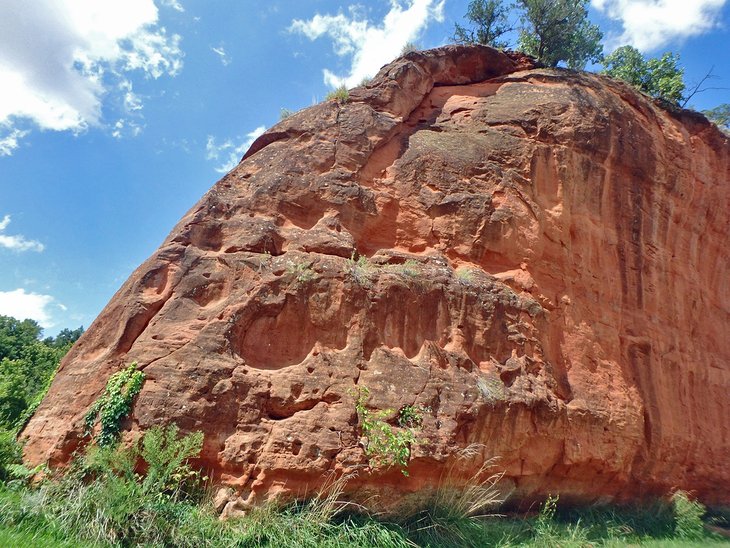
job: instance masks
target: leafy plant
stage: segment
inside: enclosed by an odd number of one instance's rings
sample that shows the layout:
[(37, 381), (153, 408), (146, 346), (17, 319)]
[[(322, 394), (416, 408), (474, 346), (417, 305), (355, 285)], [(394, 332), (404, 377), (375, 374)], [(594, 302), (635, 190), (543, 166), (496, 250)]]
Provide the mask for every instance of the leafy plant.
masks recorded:
[(575, 523), (567, 524), (559, 523), (556, 518), (558, 500), (559, 496), (549, 496), (542, 507), (534, 525), (534, 536), (530, 545), (540, 547), (551, 548), (555, 546), (571, 546), (580, 547), (588, 545), (588, 530), (582, 526), (580, 517)]
[(703, 113), (708, 119), (714, 123), (723, 131), (727, 134), (730, 134), (730, 104), (726, 103), (712, 109), (703, 111)]
[(20, 464), (22, 453), (21, 448), (16, 439), (15, 432), (6, 430), (0, 430), (0, 481), (4, 481), (12, 476), (12, 466)]
[(646, 59), (636, 48), (627, 45), (619, 48), (605, 58), (604, 63), (605, 68), (603, 73), (611, 77), (624, 81), (639, 90), (653, 97), (662, 99), (675, 104), (682, 102), (685, 88), (683, 77), (684, 69), (679, 66), (679, 56), (668, 52), (664, 53), (661, 58)]
[[(164, 428), (154, 427), (129, 447), (116, 446), (92, 446), (87, 453), (72, 464), (71, 469), (60, 481), (49, 482), (34, 493), (33, 510), (60, 530), (72, 532), (91, 542), (127, 546), (145, 545), (160, 546), (179, 546), (185, 524), (189, 520), (199, 519), (203, 509), (195, 506), (203, 499), (202, 478), (198, 475), (195, 481), (180, 481), (181, 477), (189, 477), (192, 470), (189, 460), (198, 456), (202, 446), (202, 433), (198, 432), (181, 437), (175, 424)], [(140, 469), (146, 469), (146, 474), (138, 473)]]
[(349, 92), (347, 88), (343, 85), (329, 92), (326, 96), (325, 100), (330, 101), (334, 101), (341, 105), (346, 104), (349, 100)]
[(431, 410), (421, 405), (405, 405), (398, 411), (397, 422), (400, 427), (409, 428), (419, 428), (422, 426), (423, 418), (423, 414)]
[[(409, 427), (395, 428), (386, 421), (387, 417), (393, 414), (393, 410), (388, 409), (376, 412), (371, 411), (365, 406), (371, 392), (365, 387), (358, 387), (355, 397), (355, 406), (362, 434), (365, 439), (365, 452), (368, 457), (371, 466), (388, 468), (394, 466), (400, 467), (403, 475), (408, 476), (407, 466), (410, 456), (411, 445), (418, 441), (413, 428)], [(415, 410), (411, 410), (408, 415), (415, 415)]]
[(702, 518), (706, 511), (705, 507), (700, 503), (690, 499), (688, 494), (684, 491), (678, 490), (672, 495), (671, 499), (675, 521), (675, 532), (676, 536), (684, 539), (697, 539), (702, 538), (704, 529)]
[(130, 413), (135, 396), (141, 391), (145, 376), (142, 371), (137, 370), (137, 363), (134, 362), (126, 368), (112, 375), (108, 381), (105, 389), (101, 396), (94, 402), (84, 418), (87, 435), (90, 435), (98, 419), (100, 430), (95, 439), (98, 445), (102, 447), (112, 446), (116, 443), (123, 419)]
[(287, 119), (295, 113), (294, 111), (287, 108), (281, 108), (280, 111), (280, 115), (279, 117), (280, 121)]

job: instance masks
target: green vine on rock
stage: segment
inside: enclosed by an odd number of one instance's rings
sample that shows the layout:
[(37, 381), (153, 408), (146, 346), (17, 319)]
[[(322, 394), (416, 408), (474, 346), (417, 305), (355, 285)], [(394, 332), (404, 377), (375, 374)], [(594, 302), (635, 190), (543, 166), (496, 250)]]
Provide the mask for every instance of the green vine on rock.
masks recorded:
[(123, 419), (130, 413), (135, 396), (140, 392), (145, 379), (145, 374), (137, 369), (137, 362), (134, 362), (126, 368), (112, 375), (109, 379), (102, 395), (94, 402), (84, 418), (86, 435), (91, 435), (98, 419), (100, 429), (94, 439), (100, 447), (106, 447), (114, 445), (117, 441)]
[(420, 428), (422, 421), (422, 413), (425, 408), (412, 406), (407, 406), (398, 413), (398, 421), (399, 427), (395, 427), (384, 420), (394, 412), (388, 409), (375, 412), (370, 411), (365, 405), (370, 394), (369, 388), (360, 386), (353, 393), (359, 424), (364, 441), (364, 449), (370, 465), (374, 467), (388, 467), (397, 466), (401, 468), (401, 473), (405, 476), (409, 475), (407, 468), (410, 457), (412, 444), (419, 443), (414, 428)]

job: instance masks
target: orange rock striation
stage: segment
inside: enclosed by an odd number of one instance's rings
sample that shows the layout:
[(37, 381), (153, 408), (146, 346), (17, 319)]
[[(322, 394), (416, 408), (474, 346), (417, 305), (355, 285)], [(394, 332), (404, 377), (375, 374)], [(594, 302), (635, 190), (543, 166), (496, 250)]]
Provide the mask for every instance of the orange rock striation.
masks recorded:
[[(347, 487), (356, 498), (378, 494), (391, 503), (435, 486), (461, 447), (483, 444), (472, 470), (494, 455), (519, 501), (554, 493), (579, 501), (639, 499), (679, 488), (691, 490), (707, 502), (730, 504), (730, 272), (730, 145), (727, 137), (695, 112), (666, 110), (623, 84), (596, 75), (536, 67), (529, 59), (483, 47), (452, 46), (409, 54), (383, 68), (373, 82), (350, 91), (349, 103), (324, 102), (287, 118), (260, 137), (241, 161), (183, 218), (157, 252), (134, 272), (63, 362), (47, 396), (23, 432), (27, 462), (63, 465), (82, 442), (82, 418), (113, 372), (136, 360), (147, 377), (126, 427), (133, 434), (161, 423), (175, 422), (185, 431), (204, 431), (203, 462), (229, 490), (220, 502), (229, 511), (277, 494), (301, 496), (320, 486), (330, 472), (359, 472)], [(410, 456), (409, 479), (394, 469), (370, 469), (361, 442), (353, 396), (355, 386), (368, 387), (373, 410), (422, 404), (427, 409)]]

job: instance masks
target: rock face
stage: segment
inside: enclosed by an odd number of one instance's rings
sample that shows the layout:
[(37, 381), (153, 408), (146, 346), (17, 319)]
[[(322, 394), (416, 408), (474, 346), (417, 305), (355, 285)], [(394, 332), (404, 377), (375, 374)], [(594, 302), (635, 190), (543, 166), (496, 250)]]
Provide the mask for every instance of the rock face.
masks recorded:
[[(126, 426), (128, 437), (159, 423), (176, 422), (184, 430), (205, 432), (202, 460), (228, 489), (229, 508), (280, 494), (302, 496), (321, 485), (329, 472), (359, 472), (347, 487), (355, 498), (378, 494), (390, 502), (436, 485), (461, 447), (483, 444), (466, 475), (494, 455), (519, 501), (554, 493), (581, 501), (638, 499), (683, 487), (708, 502), (730, 503), (730, 278), (729, 274), (730, 146), (726, 137), (697, 113), (665, 110), (625, 85), (594, 75), (537, 67), (528, 59), (482, 47), (448, 47), (410, 54), (385, 67), (369, 85), (351, 90), (348, 104), (327, 101), (289, 117), (260, 137), (235, 169), (218, 182), (180, 222), (157, 252), (131, 276), (65, 359), (44, 402), (23, 432), (27, 462), (63, 465), (83, 440), (82, 418), (113, 372), (136, 360), (147, 376)], [(410, 455), (408, 479), (396, 468), (368, 467), (353, 396), (355, 387), (369, 388), (368, 408), (383, 410), (418, 404), (427, 408)]]

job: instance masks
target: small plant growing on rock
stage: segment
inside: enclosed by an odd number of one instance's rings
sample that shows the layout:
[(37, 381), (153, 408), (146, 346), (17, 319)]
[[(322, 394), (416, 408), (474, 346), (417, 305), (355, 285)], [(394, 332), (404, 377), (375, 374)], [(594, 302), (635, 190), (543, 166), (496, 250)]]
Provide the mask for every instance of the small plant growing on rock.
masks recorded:
[(405, 405), (398, 411), (397, 422), (400, 427), (409, 428), (420, 428), (422, 425), (424, 412), (425, 413), (431, 410), (430, 409), (421, 405)]
[(458, 281), (463, 284), (467, 285), (473, 282), (474, 280), (475, 271), (472, 269), (460, 269), (455, 271), (455, 275)]
[(343, 85), (334, 90), (333, 90), (326, 95), (326, 100), (329, 101), (333, 100), (342, 105), (346, 104), (349, 100), (349, 92), (347, 88)]
[(403, 56), (408, 54), (409, 53), (416, 52), (420, 50), (420, 49), (415, 43), (411, 42), (407, 42), (402, 48), (401, 51), (400, 56)]
[(394, 265), (395, 271), (400, 274), (410, 278), (415, 278), (419, 273), (419, 268), (420, 264), (417, 260), (409, 259), (402, 264), (398, 265)]
[(369, 277), (374, 268), (374, 265), (370, 263), (367, 257), (361, 255), (356, 259), (356, 254), (354, 251), (347, 263), (347, 270), (355, 281), (362, 286), (367, 286), (370, 282)]
[[(399, 429), (386, 422), (387, 417), (394, 412), (389, 409), (375, 412), (371, 412), (365, 405), (371, 391), (365, 387), (359, 387), (355, 393), (355, 406), (361, 431), (364, 438), (364, 447), (371, 466), (388, 468), (394, 466), (399, 466), (403, 475), (408, 476), (407, 466), (410, 456), (410, 446), (418, 441), (413, 427), (402, 425), (399, 417)], [(414, 406), (406, 406), (411, 408), (405, 415), (415, 420), (418, 416), (419, 428), (422, 417)]]
[(137, 362), (134, 362), (126, 368), (112, 375), (108, 381), (105, 389), (101, 396), (94, 402), (84, 418), (86, 434), (90, 436), (97, 420), (100, 424), (100, 430), (95, 439), (98, 445), (102, 447), (112, 446), (116, 443), (121, 427), (122, 420), (130, 413), (135, 396), (140, 392), (146, 375), (137, 369)]
[(479, 377), (476, 382), (478, 388), (481, 394), (486, 401), (493, 404), (504, 398), (505, 389), (504, 384), (500, 379), (493, 377)]
[(295, 277), (297, 282), (301, 283), (305, 283), (314, 279), (316, 274), (312, 267), (312, 265), (305, 262), (298, 262), (288, 261), (287, 266), (287, 273)]
[(259, 259), (258, 272), (261, 273), (264, 267), (268, 267), (271, 263), (272, 257), (271, 253), (267, 250), (262, 252), (262, 253)]

